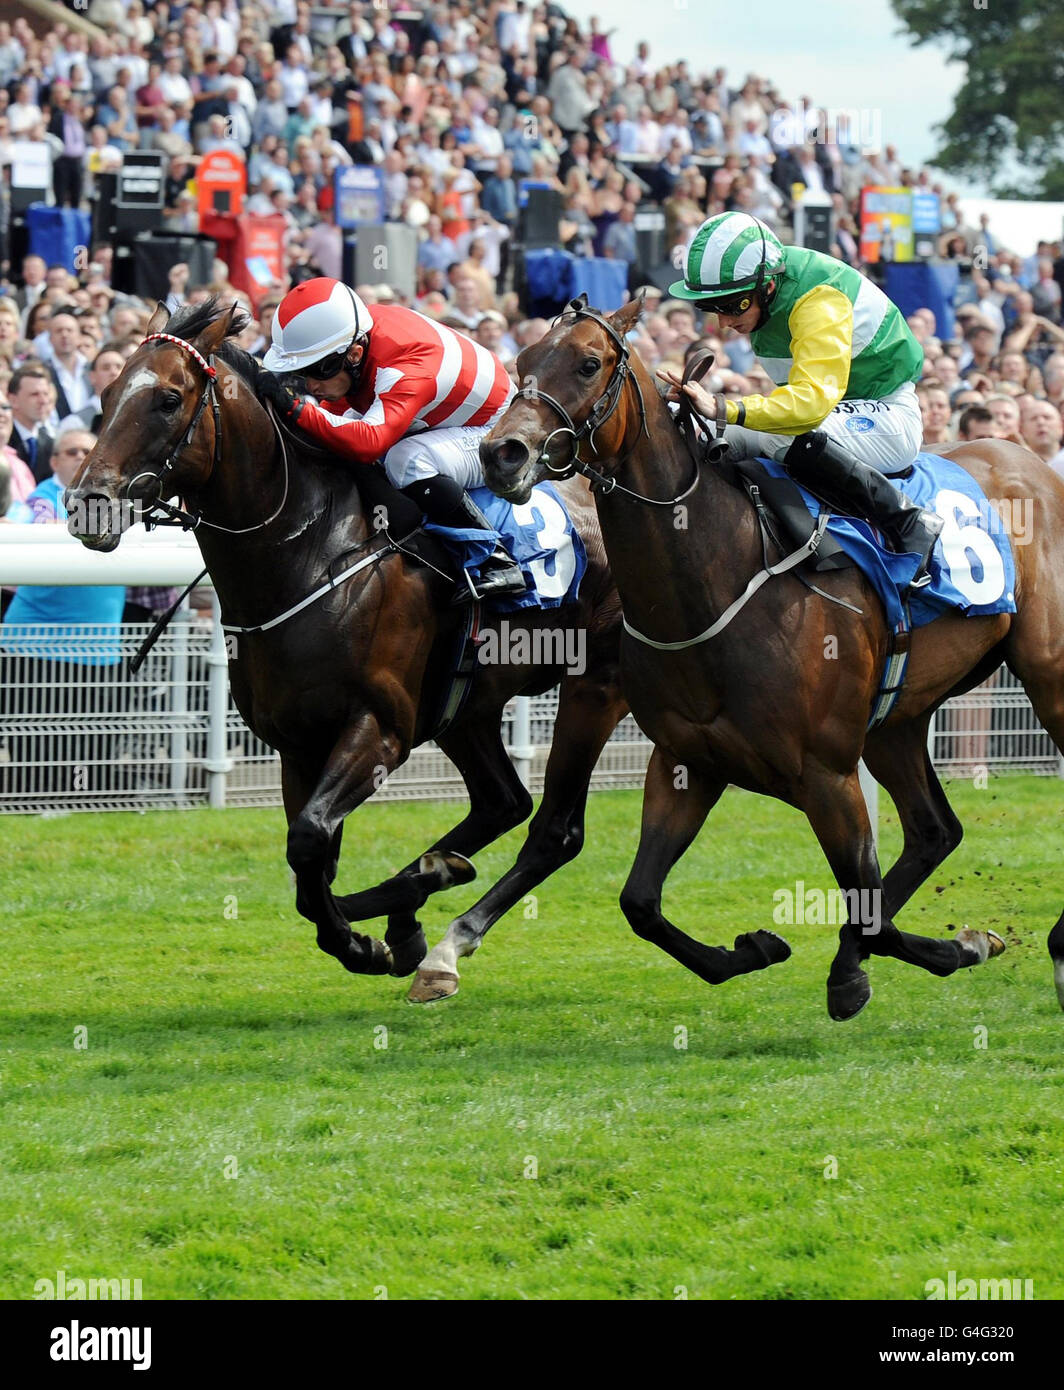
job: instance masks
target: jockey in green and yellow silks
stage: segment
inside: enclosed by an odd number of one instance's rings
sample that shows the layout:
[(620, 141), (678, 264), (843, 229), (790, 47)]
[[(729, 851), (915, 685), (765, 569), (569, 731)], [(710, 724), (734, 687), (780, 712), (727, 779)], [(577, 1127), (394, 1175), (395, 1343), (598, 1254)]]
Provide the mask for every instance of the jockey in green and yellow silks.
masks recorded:
[[(916, 507), (886, 479), (907, 470), (919, 452), (923, 431), (914, 385), (921, 375), (923, 352), (896, 306), (873, 284), (841, 261), (801, 247), (784, 247), (768, 227), (745, 212), (725, 212), (703, 222), (688, 251), (685, 278), (670, 286), (670, 294), (716, 314), (721, 325), (748, 335), (759, 362), (777, 386), (768, 396), (752, 395), (725, 402), (726, 436), (732, 457), (765, 455), (784, 464), (795, 479), (838, 511), (865, 518), (882, 530), (896, 550), (919, 553), (924, 564), (913, 585), (927, 583), (926, 565), (943, 522), (935, 514)], [(704, 416), (720, 418), (720, 403), (695, 384), (684, 388)], [(663, 371), (662, 378), (678, 387), (676, 374)]]

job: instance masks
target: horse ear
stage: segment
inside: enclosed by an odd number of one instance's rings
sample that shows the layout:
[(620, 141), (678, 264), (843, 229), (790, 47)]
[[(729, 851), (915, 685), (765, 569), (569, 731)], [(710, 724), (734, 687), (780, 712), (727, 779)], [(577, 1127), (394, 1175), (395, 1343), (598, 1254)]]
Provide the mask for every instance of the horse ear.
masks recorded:
[(163, 301), (158, 303), (157, 307), (148, 323), (146, 330), (146, 335), (162, 332), (165, 328), (170, 318), (170, 313)]
[(614, 329), (623, 336), (632, 330), (641, 318), (644, 311), (645, 292), (641, 290), (638, 294), (610, 316), (610, 322)]
[(214, 353), (229, 334), (239, 310), (239, 305), (235, 302), (229, 306), (228, 312), (220, 314), (198, 337), (197, 344), (201, 353), (206, 357)]
[(587, 292), (582, 292), (579, 296), (571, 300), (567, 306), (569, 311), (576, 312), (581, 312), (587, 309), (589, 302)]

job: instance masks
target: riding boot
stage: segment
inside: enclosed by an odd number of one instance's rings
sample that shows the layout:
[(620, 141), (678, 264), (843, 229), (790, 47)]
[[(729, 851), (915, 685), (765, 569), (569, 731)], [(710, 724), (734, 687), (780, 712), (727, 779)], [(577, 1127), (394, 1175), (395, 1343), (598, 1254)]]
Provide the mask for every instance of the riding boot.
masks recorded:
[(883, 532), (896, 552), (919, 553), (922, 562), (909, 587), (916, 589), (931, 583), (929, 564), (935, 542), (944, 525), (943, 520), (933, 512), (918, 506), (896, 488), (886, 476), (873, 467), (857, 460), (823, 431), (814, 431), (797, 437), (782, 461), (794, 479), (838, 512), (868, 520)]
[[(400, 490), (416, 502), (432, 522), (441, 526), (459, 529), (494, 530), (492, 524), (456, 480), (439, 474), (406, 486)], [(494, 550), (480, 565), (480, 581), (456, 594), (456, 602), (465, 602), (471, 599), (495, 598), (524, 593), (527, 587), (522, 571), (499, 540)]]

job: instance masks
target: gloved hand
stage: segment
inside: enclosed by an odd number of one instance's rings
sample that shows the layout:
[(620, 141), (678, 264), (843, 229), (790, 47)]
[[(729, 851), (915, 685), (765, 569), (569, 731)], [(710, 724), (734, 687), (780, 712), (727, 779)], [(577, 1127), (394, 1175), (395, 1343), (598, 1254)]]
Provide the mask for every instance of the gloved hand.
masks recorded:
[(260, 401), (271, 403), (278, 415), (296, 423), (305, 403), (302, 397), (294, 394), (277, 375), (262, 368), (258, 375), (257, 392)]

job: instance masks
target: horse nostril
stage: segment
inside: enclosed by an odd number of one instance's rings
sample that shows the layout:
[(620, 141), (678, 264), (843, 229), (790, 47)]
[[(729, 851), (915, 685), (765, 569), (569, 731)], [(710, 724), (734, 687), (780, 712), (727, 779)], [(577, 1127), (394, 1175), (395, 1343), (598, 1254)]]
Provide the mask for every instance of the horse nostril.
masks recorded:
[(517, 472), (527, 464), (530, 456), (528, 446), (523, 440), (511, 436), (495, 442), (489, 445), (485, 461), (504, 474), (512, 474)]

